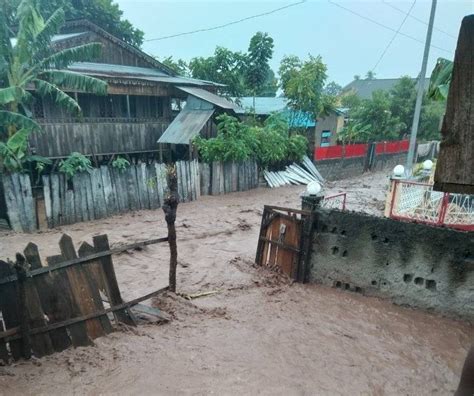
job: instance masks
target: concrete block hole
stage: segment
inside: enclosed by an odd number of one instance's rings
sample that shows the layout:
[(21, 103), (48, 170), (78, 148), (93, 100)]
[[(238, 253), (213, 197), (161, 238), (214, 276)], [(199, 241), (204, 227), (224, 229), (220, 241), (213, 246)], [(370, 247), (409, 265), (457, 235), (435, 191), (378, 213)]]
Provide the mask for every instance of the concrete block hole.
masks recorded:
[(413, 277), (413, 275), (411, 274), (404, 274), (403, 277), (403, 281), (406, 283), (410, 283), (412, 281)]
[(414, 282), (415, 284), (420, 286), (423, 285), (425, 280), (423, 279), (425, 278), (420, 277), (416, 277), (414, 280)]
[(333, 246), (331, 250), (332, 250), (332, 254), (335, 255), (339, 252), (339, 248), (337, 246)]
[(430, 290), (436, 290), (436, 281), (434, 280), (426, 280), (425, 285), (426, 288)]

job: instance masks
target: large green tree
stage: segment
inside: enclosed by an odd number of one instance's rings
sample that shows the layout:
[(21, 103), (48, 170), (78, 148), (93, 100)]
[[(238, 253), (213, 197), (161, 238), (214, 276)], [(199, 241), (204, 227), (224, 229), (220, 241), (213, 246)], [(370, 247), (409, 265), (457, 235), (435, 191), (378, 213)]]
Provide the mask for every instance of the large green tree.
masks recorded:
[(221, 93), (234, 97), (251, 96), (261, 96), (274, 97), (278, 88), (277, 80), (268, 63), (273, 53), (273, 39), (265, 33), (259, 32), (252, 37), (249, 45), (248, 52), (235, 52), (220, 46), (216, 47), (213, 55), (208, 57), (194, 57), (188, 63), (181, 59), (174, 60), (171, 56), (160, 60), (181, 75), (217, 82), (225, 85)]
[[(360, 100), (355, 93), (346, 93), (341, 98), (341, 106), (349, 108), (348, 116), (350, 121), (341, 133), (341, 139), (362, 141), (373, 140), (384, 140), (397, 139), (410, 133), (412, 124), (416, 97), (416, 83), (409, 76), (404, 76), (389, 92), (379, 91), (374, 92), (372, 98), (367, 100)], [(424, 95), (418, 132), (419, 141), (439, 139), (440, 124), (446, 105), (446, 101), (433, 101), (428, 95)]]
[[(30, 110), (36, 95), (51, 98), (60, 106), (75, 115), (80, 116), (81, 110), (77, 102), (66, 92), (80, 91), (106, 95), (107, 87), (106, 82), (65, 69), (75, 61), (91, 60), (99, 55), (101, 46), (98, 42), (56, 51), (51, 44), (51, 38), (57, 33), (64, 22), (64, 12), (60, 7), (45, 21), (39, 12), (35, 0), (22, 0), (13, 16), (0, 14), (0, 126), (2, 145), (2, 157), (24, 155), (28, 134), (35, 130), (39, 130), (40, 126), (32, 119)], [(14, 40), (6, 22), (9, 16), (18, 26)], [(7, 145), (13, 141), (15, 143), (13, 148)]]
[(403, 124), (400, 133), (409, 133), (412, 123), (416, 97), (416, 82), (410, 77), (404, 75), (390, 91), (390, 110), (392, 114), (399, 118), (399, 119)]
[(288, 100), (289, 107), (293, 110), (292, 114), (296, 116), (303, 114), (308, 114), (315, 120), (321, 115), (326, 115), (335, 108), (336, 98), (324, 92), (325, 83), (327, 78), (327, 67), (323, 62), (320, 56), (315, 57), (310, 55), (308, 60), (301, 60), (298, 56), (286, 56), (282, 59), (279, 70), (280, 80), (280, 84), (285, 96)]
[[(128, 20), (123, 18), (123, 11), (120, 10), (119, 5), (112, 0), (36, 0), (38, 10), (44, 18), (48, 18), (57, 10), (61, 8), (65, 13), (66, 19), (76, 19), (83, 18), (88, 20), (128, 43), (137, 47), (142, 45), (144, 37), (143, 31), (134, 27)], [(11, 9), (16, 9), (21, 0), (1, 0), (11, 4)]]
[(225, 91), (230, 96), (243, 96), (245, 93), (245, 81), (244, 76), (246, 65), (246, 55), (240, 52), (234, 52), (226, 48), (217, 46), (215, 50), (214, 55), (209, 57), (194, 57), (189, 63), (189, 68), (192, 77), (200, 79), (212, 81), (226, 85)]
[(246, 62), (245, 75), (247, 88), (253, 93), (254, 98), (263, 88), (270, 74), (270, 67), (268, 62), (272, 58), (274, 45), (273, 40), (267, 33), (257, 32), (251, 39), (249, 44)]
[(391, 98), (388, 92), (379, 90), (372, 93), (372, 99), (362, 100), (360, 105), (351, 111), (350, 119), (348, 123), (341, 133), (340, 138), (345, 141), (391, 140), (396, 139), (400, 136), (400, 132), (404, 125), (397, 116), (393, 115), (391, 111)]

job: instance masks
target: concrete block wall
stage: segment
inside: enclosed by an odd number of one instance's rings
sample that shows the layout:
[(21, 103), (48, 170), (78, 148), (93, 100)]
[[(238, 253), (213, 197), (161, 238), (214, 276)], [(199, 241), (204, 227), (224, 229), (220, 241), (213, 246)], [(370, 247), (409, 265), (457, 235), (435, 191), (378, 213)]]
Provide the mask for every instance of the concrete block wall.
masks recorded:
[(311, 258), (308, 270), (309, 281), (347, 290), (390, 299), (395, 303), (429, 310), (474, 321), (474, 233), (461, 232), (450, 229), (396, 221), (391, 219), (374, 217), (362, 214), (318, 209), (315, 212), (315, 219)]
[[(346, 158), (322, 160), (314, 161), (315, 165), (324, 178), (328, 180), (339, 180), (358, 176), (364, 173), (366, 164), (366, 157), (358, 157), (354, 158)], [(405, 164), (407, 153), (399, 153), (395, 154), (384, 154), (376, 156), (375, 161), (372, 167), (372, 171), (390, 170), (398, 164)]]
[(331, 159), (327, 160), (315, 161), (315, 165), (323, 177), (328, 180), (339, 180), (354, 177), (360, 175), (364, 172), (365, 162), (365, 157), (360, 157), (356, 158), (351, 158)]

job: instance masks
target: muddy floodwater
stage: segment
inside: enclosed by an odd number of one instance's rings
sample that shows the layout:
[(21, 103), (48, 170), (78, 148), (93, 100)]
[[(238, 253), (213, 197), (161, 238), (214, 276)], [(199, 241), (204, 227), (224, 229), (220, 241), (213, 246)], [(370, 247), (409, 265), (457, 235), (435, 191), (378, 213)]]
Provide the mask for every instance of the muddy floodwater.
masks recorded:
[[(123, 329), (96, 341), (93, 347), (71, 349), (45, 358), (19, 362), (0, 369), (0, 395), (110, 395), (115, 394), (230, 395), (448, 395), (454, 392), (467, 351), (474, 338), (474, 328), (467, 323), (394, 305), (387, 301), (315, 285), (295, 284), (280, 276), (253, 265), (263, 205), (268, 204), (299, 208), (302, 186), (274, 189), (262, 189), (216, 197), (203, 197), (198, 201), (179, 205), (177, 222), (179, 258), (178, 273), (178, 288), (181, 293), (217, 292), (211, 295), (190, 301), (176, 295), (164, 295), (146, 303), (157, 305), (174, 319), (167, 325), (149, 325)], [(162, 210), (139, 212), (98, 221), (76, 224), (51, 231), (29, 234), (4, 233), (0, 235), (1, 258), (12, 257), (30, 241), (38, 243), (42, 257), (59, 253), (57, 243), (62, 233), (68, 233), (77, 245), (101, 233), (107, 233), (113, 246), (164, 236), (166, 227)], [(135, 298), (166, 285), (169, 253), (166, 243), (113, 256), (119, 284), (125, 299)], [(330, 184), (328, 194), (348, 191), (348, 209), (382, 215), (388, 179), (385, 174), (378, 173)]]

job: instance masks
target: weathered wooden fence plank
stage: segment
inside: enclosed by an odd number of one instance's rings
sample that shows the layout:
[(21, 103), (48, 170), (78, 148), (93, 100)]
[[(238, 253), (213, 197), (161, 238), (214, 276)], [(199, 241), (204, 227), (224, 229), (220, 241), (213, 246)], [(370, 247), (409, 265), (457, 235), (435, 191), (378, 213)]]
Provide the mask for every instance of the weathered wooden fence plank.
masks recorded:
[(200, 177), (201, 191), (201, 195), (210, 195), (210, 165), (207, 163), (201, 163), (199, 164), (200, 170)]
[(148, 194), (149, 199), (150, 203), (150, 209), (155, 209), (159, 208), (160, 204), (158, 190), (158, 182), (156, 173), (156, 169), (154, 165), (151, 164), (146, 166), (146, 174)]
[(165, 165), (156, 163), (154, 165), (156, 174), (157, 188), (159, 203), (160, 208), (162, 206), (164, 201), (165, 187), (165, 179), (166, 175), (165, 170)]
[[(43, 311), (47, 315), (49, 324), (54, 324), (71, 317), (71, 314), (65, 314), (66, 308), (70, 313), (70, 296), (68, 290), (64, 290), (64, 284), (61, 280), (57, 271), (53, 273), (47, 273), (41, 276), (34, 278), (39, 297)], [(50, 331), (49, 334), (54, 350), (59, 352), (71, 346), (71, 341), (67, 332), (66, 327)], [(37, 245), (29, 243), (25, 249), (24, 254), (32, 270), (42, 267)]]
[[(89, 290), (89, 298), (90, 304), (89, 308), (90, 312), (84, 312), (84, 314), (105, 310), (99, 290), (104, 283), (100, 261), (93, 261), (85, 265), (81, 265), (85, 281)], [(112, 332), (112, 327), (107, 315), (102, 315), (97, 318), (97, 322), (99, 322), (101, 328), (96, 334), (88, 333), (92, 339), (96, 338), (104, 333), (107, 334)], [(89, 256), (95, 253), (95, 248), (85, 242), (81, 244), (81, 245), (78, 251), (79, 257), (84, 257)]]
[(138, 210), (140, 205), (138, 196), (137, 192), (137, 188), (136, 171), (134, 166), (130, 166), (126, 171), (127, 179), (127, 189), (129, 200), (129, 208), (133, 211)]
[(93, 199), (95, 211), (95, 218), (100, 219), (98, 218), (103, 218), (107, 216), (107, 211), (102, 179), (101, 172), (99, 168), (94, 168), (91, 172), (90, 176), (91, 178)]
[[(0, 311), (2, 312), (3, 320), (7, 330), (16, 327), (20, 325), (19, 308), (18, 310), (17, 282), (12, 282), (1, 286), (0, 291)], [(19, 360), (22, 356), (22, 344), (21, 340), (16, 340), (11, 342), (10, 343), (10, 349), (11, 355), (14, 360)], [(7, 277), (15, 274), (14, 269), (7, 263), (0, 260), (0, 278)]]
[(30, 177), (28, 174), (19, 174), (19, 178), (20, 186), (23, 198), (23, 205), (25, 214), (26, 226), (27, 227), (26, 231), (31, 232), (37, 229), (36, 207), (33, 198)]
[(3, 187), (5, 194), (5, 198), (9, 219), (12, 230), (19, 232), (23, 231), (22, 223), (20, 217), (20, 211), (18, 199), (18, 193), (15, 189), (10, 175), (5, 174), (2, 178), (3, 183)]
[(193, 199), (192, 186), (192, 179), (191, 166), (191, 162), (187, 161), (184, 161), (184, 166), (186, 174), (187, 194), (187, 201), (192, 201)]
[(140, 164), (135, 166), (135, 170), (137, 177), (137, 189), (140, 205), (140, 209), (148, 209), (149, 207), (149, 203), (148, 194), (146, 186), (146, 175), (144, 171), (146, 169), (142, 168), (146, 165), (142, 163)]
[(231, 181), (231, 162), (225, 162), (223, 165), (223, 170), (224, 170), (223, 174), (224, 184), (224, 191), (225, 193), (229, 193), (232, 192)]
[(66, 191), (65, 202), (65, 216), (63, 224), (74, 224), (76, 221), (75, 213), (74, 198), (74, 193), (71, 189)]
[[(67, 267), (66, 271), (71, 287), (72, 293), (81, 313), (81, 316), (98, 311), (93, 296), (87, 273), (87, 268), (79, 265), (75, 266)], [(72, 240), (69, 236), (64, 234), (59, 243), (62, 256), (67, 260), (75, 259), (77, 256)], [(94, 339), (105, 334), (101, 321), (97, 318), (86, 321), (87, 335), (92, 339)]]
[[(114, 269), (111, 256), (105, 256), (100, 259), (102, 266), (105, 281), (106, 293), (112, 306), (122, 304), (123, 302)], [(93, 237), (93, 241), (96, 252), (110, 250), (110, 248), (107, 235), (99, 235)], [(121, 322), (130, 325), (136, 324), (130, 311), (125, 310), (114, 311), (114, 316), (117, 322)]]
[(110, 216), (118, 213), (116, 192), (113, 187), (112, 182), (111, 174), (107, 166), (100, 166), (100, 170), (103, 186), (104, 195), (107, 215)]
[(96, 219), (96, 210), (97, 210), (94, 206), (94, 201), (92, 187), (91, 175), (87, 172), (83, 172), (82, 175), (84, 185), (87, 204), (87, 206), (88, 220), (92, 220)]
[(200, 167), (198, 162), (196, 159), (193, 161), (193, 165), (195, 174), (195, 187), (196, 199), (199, 199), (201, 195), (201, 182)]

